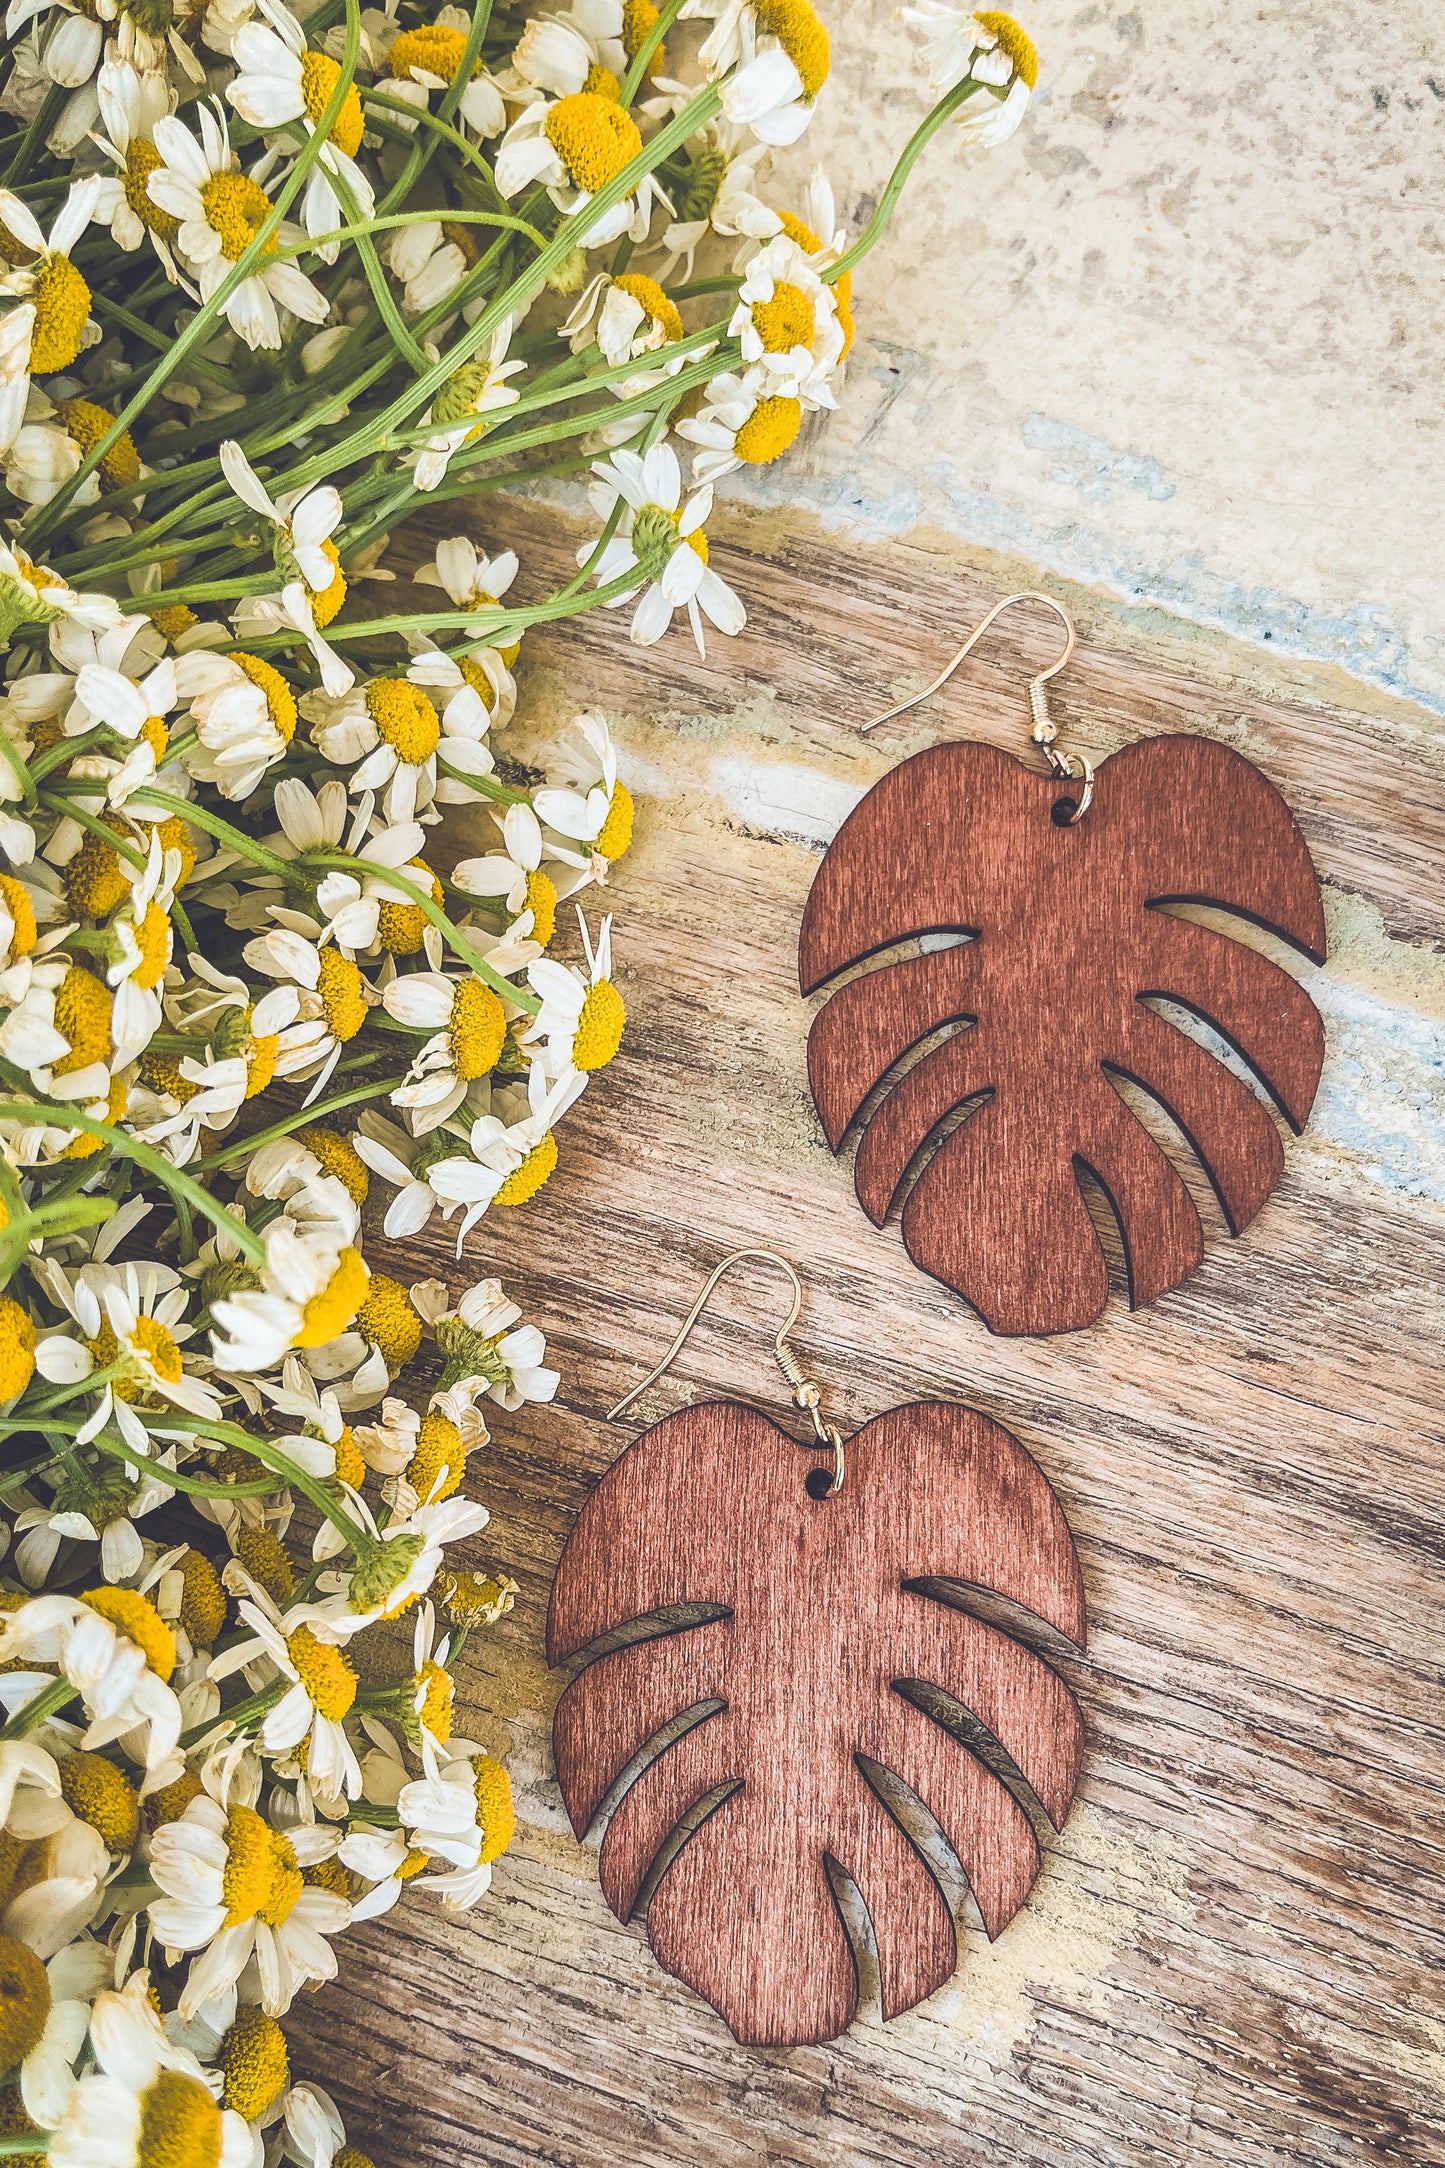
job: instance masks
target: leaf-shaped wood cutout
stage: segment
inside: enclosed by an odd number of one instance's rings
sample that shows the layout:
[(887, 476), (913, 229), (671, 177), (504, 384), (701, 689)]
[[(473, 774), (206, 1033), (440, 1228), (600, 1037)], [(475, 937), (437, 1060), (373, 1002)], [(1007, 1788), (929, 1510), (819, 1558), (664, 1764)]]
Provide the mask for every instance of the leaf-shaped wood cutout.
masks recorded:
[(857, 2006), (856, 1970), (825, 1867), (835, 1860), (858, 1886), (875, 1927), (885, 2016), (905, 2011), (950, 1978), (957, 1960), (953, 1918), (934, 1878), (859, 1767), (859, 1755), (896, 1774), (929, 1808), (965, 1869), (990, 1937), (1000, 1932), (1027, 1895), (1040, 1865), (1032, 1824), (1009, 1787), (974, 1754), (897, 1690), (900, 1681), (928, 1682), (962, 1704), (1004, 1750), (1057, 1827), (1068, 1812), (1082, 1757), (1082, 1720), (1071, 1693), (1044, 1661), (1006, 1633), (907, 1584), (936, 1579), (978, 1584), (1022, 1605), (1082, 1647), (1086, 1620), (1077, 1556), (1059, 1504), (1037, 1464), (1005, 1430), (964, 1408), (930, 1401), (888, 1411), (849, 1441), (847, 1479), (838, 1496), (815, 1501), (804, 1487), (811, 1462), (766, 1416), (734, 1402), (711, 1402), (680, 1412), (645, 1432), (604, 1477), (573, 1528), (552, 1588), (548, 1658), (554, 1664), (647, 1615), (681, 1605), (725, 1607), (728, 1614), (597, 1656), (561, 1696), (553, 1727), (561, 1792), (579, 1837), (626, 1766), (671, 1720), (703, 1703), (722, 1704), (661, 1753), (621, 1798), (599, 1856), (603, 1893), (619, 1918), (630, 1918), (648, 1871), (680, 1819), (722, 1785), (736, 1785), (667, 1864), (647, 1910), (650, 1941), (661, 1964), (706, 1997), (744, 2044), (819, 2043), (843, 2031)]
[(1069, 788), (983, 743), (942, 744), (892, 769), (849, 816), (826, 854), (807, 901), (799, 945), (804, 994), (876, 952), (914, 936), (948, 931), (976, 938), (854, 976), (815, 1017), (808, 1044), (810, 1082), (828, 1140), (837, 1152), (869, 1095), (899, 1059), (942, 1026), (965, 1024), (913, 1064), (884, 1096), (858, 1142), (854, 1186), (869, 1217), (882, 1224), (914, 1158), (946, 1115), (978, 1094), (987, 1100), (945, 1138), (913, 1186), (902, 1215), (903, 1240), (918, 1265), (965, 1296), (999, 1334), (1055, 1333), (1091, 1324), (1108, 1302), (1108, 1268), (1076, 1176), (1085, 1166), (1106, 1191), (1121, 1227), (1135, 1308), (1176, 1287), (1203, 1257), (1203, 1228), (1181, 1176), (1108, 1081), (1111, 1072), (1140, 1084), (1173, 1116), (1208, 1173), (1233, 1234), (1247, 1228), (1284, 1170), (1277, 1126), (1244, 1081), (1146, 1004), (1164, 996), (1201, 1016), (1246, 1060), (1296, 1132), (1305, 1125), (1321, 1073), (1324, 1030), (1310, 998), (1287, 973), (1251, 948), (1156, 907), (1184, 901), (1218, 906), (1267, 928), (1318, 963), (1325, 959), (1325, 928), (1318, 881), (1305, 843), (1280, 793), (1249, 761), (1214, 741), (1176, 734), (1139, 740), (1100, 766), (1092, 809), (1074, 826), (1055, 821)]

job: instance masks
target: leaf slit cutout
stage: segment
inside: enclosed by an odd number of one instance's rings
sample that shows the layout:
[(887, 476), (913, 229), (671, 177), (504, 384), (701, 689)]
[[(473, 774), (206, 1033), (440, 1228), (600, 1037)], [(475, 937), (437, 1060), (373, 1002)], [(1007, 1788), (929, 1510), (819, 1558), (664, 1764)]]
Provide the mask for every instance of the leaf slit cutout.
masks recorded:
[[(1284, 1169), (1279, 1132), (1251, 1113), (1231, 1068), (1147, 1005), (1156, 998), (1192, 1011), (1257, 1075), (1296, 1133), (1306, 1124), (1323, 1064), (1323, 1026), (1306, 990), (1270, 956), (1180, 911), (1204, 908), (1264, 929), (1316, 963), (1325, 955), (1325, 926), (1317, 879), (1303, 838), (1275, 787), (1243, 757), (1214, 741), (1182, 734), (1142, 739), (1099, 765), (1091, 813), (1074, 828), (1052, 824), (1057, 784), (986, 744), (941, 745), (904, 762), (881, 780), (843, 824), (813, 882), (799, 940), (801, 989), (835, 987), (809, 1031), (809, 1076), (825, 1134), (835, 1152), (858, 1121), (853, 1180), (865, 1212), (880, 1225), (950, 1105), (988, 1089), (993, 1096), (936, 1147), (907, 1190), (901, 1233), (916, 1263), (964, 1296), (995, 1332), (1061, 1332), (1092, 1323), (1108, 1302), (1109, 1274), (1074, 1168), (1087, 1165), (1110, 1196), (1124, 1235), (1133, 1302), (1143, 1305), (1178, 1285), (1203, 1257), (1203, 1228), (1186, 1184), (1166, 1166), (1109, 1079), (1111, 1069), (1145, 1088), (1193, 1141), (1233, 1232), (1249, 1226)], [(840, 975), (895, 944), (963, 924), (977, 938), (873, 968), (839, 985)], [(901, 1055), (942, 1019), (977, 1019), (909, 1068), (861, 1112)]]

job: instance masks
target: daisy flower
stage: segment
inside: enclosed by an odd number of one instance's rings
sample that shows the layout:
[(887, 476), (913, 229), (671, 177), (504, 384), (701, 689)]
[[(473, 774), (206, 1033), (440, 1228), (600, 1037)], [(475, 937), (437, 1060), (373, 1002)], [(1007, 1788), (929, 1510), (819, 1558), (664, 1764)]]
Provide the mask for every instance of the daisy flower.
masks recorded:
[(523, 1046), (543, 1049), (542, 1066), (554, 1077), (565, 1076), (572, 1068), (588, 1074), (606, 1065), (618, 1051), (626, 1020), (624, 1004), (611, 977), (611, 914), (604, 916), (594, 949), (580, 906), (577, 914), (587, 961), (586, 975), (545, 956), (527, 967), (529, 984), (542, 999), (542, 1007), (519, 1037)]
[(48, 1293), (66, 1309), (80, 1334), (55, 1333), (37, 1342), (36, 1363), (40, 1374), (54, 1384), (82, 1383), (95, 1370), (120, 1365), (119, 1375), (105, 1387), (101, 1407), (80, 1432), (82, 1439), (97, 1432), (113, 1416), (129, 1444), (141, 1453), (150, 1450), (147, 1429), (134, 1412), (132, 1402), (153, 1413), (160, 1404), (170, 1404), (215, 1421), (221, 1414), (220, 1398), (202, 1379), (185, 1373), (182, 1350), (195, 1331), (186, 1321), (190, 1295), (173, 1267), (155, 1262), (88, 1262), (73, 1279), (52, 1259), (47, 1259), (44, 1283)]
[[(132, 1589), (115, 1587), (90, 1590), (84, 1598), (41, 1594), (0, 1621), (0, 1664), (33, 1662), (58, 1668), (80, 1694), (89, 1722), (79, 1744), (89, 1751), (146, 1726), (145, 1764), (148, 1770), (164, 1765), (172, 1754), (182, 1726), (180, 1706), (168, 1683), (176, 1663), (175, 1637), (151, 1602)], [(19, 1670), (0, 1680), (0, 1698), (13, 1715), (49, 1678)]]
[(485, 353), (474, 354), (456, 368), (422, 419), (420, 426), (438, 425), (437, 431), (415, 455), (415, 479), (418, 490), (434, 491), (444, 479), (452, 457), (460, 446), (483, 435), (489, 425), (486, 417), (516, 403), (521, 394), (506, 382), (526, 366), (522, 360), (507, 360), (507, 351), (516, 322), (510, 314), (492, 330)]
[[(573, 353), (582, 353), (595, 341), (608, 365), (616, 366), (660, 352), (683, 337), (684, 329), (679, 310), (656, 280), (645, 274), (626, 272), (615, 277), (601, 272), (588, 283), (558, 334), (569, 339)], [(674, 354), (655, 366), (613, 383), (609, 388), (620, 399), (628, 399), (674, 375), (690, 361), (699, 358), (699, 349), (690, 355)]]
[(439, 1124), (432, 1132), (429, 1143), (423, 1144), (369, 1108), (358, 1114), (358, 1130), (353, 1137), (354, 1148), (367, 1167), (398, 1190), (383, 1220), (383, 1231), (390, 1240), (421, 1231), (439, 1205), (447, 1219), (459, 1208), (459, 1199), (446, 1193), (455, 1186), (454, 1178), (440, 1170), (470, 1165), (463, 1140)]
[[(643, 149), (637, 124), (615, 97), (585, 90), (553, 100), (543, 97), (528, 105), (508, 130), (495, 158), (495, 178), (501, 194), (508, 199), (535, 185), (542, 185), (557, 208), (566, 216), (581, 212)], [(627, 235), (636, 243), (646, 240), (654, 201), (671, 210), (654, 176), (646, 175), (633, 193), (598, 215), (582, 234), (578, 245), (596, 249)]]
[(407, 1084), (393, 1094), (393, 1103), (418, 1110), (414, 1125), (420, 1133), (438, 1126), (461, 1104), (470, 1085), (489, 1074), (501, 1056), (506, 1039), (507, 1018), (501, 997), (474, 972), (454, 977), (440, 972), (418, 972), (396, 977), (383, 990), (383, 1007), (395, 1021), (432, 1034), (414, 1059)]
[(210, 1661), (209, 1676), (218, 1683), (263, 1658), (266, 1675), (291, 1682), (282, 1699), (266, 1714), (258, 1737), (263, 1754), (291, 1754), (305, 1742), (307, 1778), (316, 1796), (326, 1800), (358, 1796), (361, 1786), (360, 1766), (342, 1721), (352, 1709), (358, 1686), (356, 1670), (339, 1646), (317, 1637), (310, 1624), (284, 1618), (270, 1598), (253, 1585), (253, 1598), (239, 1602), (239, 1614), (252, 1633)]
[[(610, 865), (630, 846), (634, 820), (633, 800), (627, 786), (618, 779), (615, 749), (604, 717), (589, 712), (576, 718), (575, 728), (581, 745), (558, 762), (546, 786), (534, 793), (533, 803), (538, 819), (549, 832), (548, 851), (604, 886)], [(570, 839), (586, 848), (572, 851), (560, 839)]]
[(96, 83), (102, 129), (95, 132), (95, 141), (116, 166), (116, 175), (105, 183), (97, 202), (95, 217), (107, 220), (117, 245), (130, 253), (141, 246), (147, 234), (172, 284), (178, 278), (172, 249), (179, 230), (178, 221), (150, 199), (148, 177), (162, 161), (153, 141), (156, 123), (174, 110), (175, 94), (163, 71), (140, 72), (127, 62), (109, 60), (100, 69)]
[(747, 265), (728, 333), (739, 340), (750, 380), (766, 394), (798, 398), (808, 408), (837, 405), (830, 384), (842, 356), (845, 334), (832, 288), (822, 282), (801, 246), (784, 232), (762, 246)]
[(298, 990), (297, 1019), (282, 1031), (276, 1070), (277, 1076), (315, 1076), (305, 1104), (318, 1096), (333, 1072), (344, 1047), (358, 1034), (376, 997), (353, 958), (338, 946), (321, 946), (288, 927), (280, 926), (245, 945), (245, 962), (268, 977), (286, 980)]
[(953, 117), (970, 144), (989, 149), (1005, 141), (1018, 129), (1037, 81), (1038, 63), (1036, 47), (1021, 26), (1007, 13), (987, 10), (974, 14), (943, 4), (943, 0), (918, 0), (900, 9), (900, 18), (922, 35), (932, 94), (938, 99), (969, 77), (978, 86), (958, 107)]
[(735, 125), (748, 127), (762, 143), (778, 146), (794, 143), (811, 120), (817, 97), (830, 71), (830, 35), (808, 0), (685, 0), (681, 17), (716, 17), (714, 27), (699, 50), (699, 60), (713, 80), (723, 78), (721, 88), (724, 117)]
[(418, 1877), (418, 1886), (437, 1890), (451, 1909), (468, 1909), (490, 1888), (492, 1862), (508, 1847), (516, 1828), (510, 1781), (502, 1765), (467, 1741), (457, 1741), (451, 1752), (435, 1750), (424, 1742), (422, 1749), (424, 1776), (404, 1786), (397, 1803), (398, 1816), (416, 1848), (447, 1861), (455, 1871), (448, 1875)]
[[(514, 1085), (495, 1087), (490, 1091), (490, 1108), (475, 1119), (468, 1139), (474, 1165), (467, 1179), (455, 1178), (456, 1191), (466, 1207), (457, 1241), (458, 1258), (466, 1235), (492, 1204), (506, 1207), (526, 1203), (549, 1179), (559, 1159), (553, 1128), (585, 1089), (587, 1078), (574, 1068), (552, 1077), (540, 1061), (529, 1067), (525, 1092)], [(432, 1174), (433, 1183), (446, 1195), (443, 1183), (453, 1164), (445, 1161)]]
[(304, 1884), (303, 1867), (331, 1855), (337, 1842), (334, 1831), (314, 1824), (295, 1827), (284, 1834), (270, 1827), (253, 1806), (216, 1796), (209, 1789), (151, 1838), (150, 1872), (162, 1895), (149, 1903), (148, 1917), (157, 1940), (175, 1958), (188, 1951), (194, 1954), (177, 2008), (183, 2023), (227, 1995), (254, 1960), (263, 2010), (270, 2016), (284, 2015), (301, 1986), (334, 1978), (338, 1967), (329, 1939), (350, 1925), (350, 1903), (326, 1889)]
[(72, 1474), (62, 1483), (49, 1507), (27, 1507), (15, 1517), (15, 1569), (28, 1589), (40, 1588), (48, 1577), (62, 1540), (99, 1544), (101, 1578), (110, 1583), (131, 1581), (143, 1570), (146, 1550), (134, 1524), (175, 1495), (173, 1488), (149, 1472), (139, 1479), (113, 1464)]
[[(685, 161), (682, 179), (672, 185), (671, 198), (675, 214), (657, 245), (667, 253), (657, 275), (664, 284), (682, 267), (683, 279), (692, 280), (695, 253), (708, 234), (767, 238), (782, 229), (780, 217), (756, 196), (756, 167), (767, 151), (749, 132), (720, 119), (710, 124), (679, 153)], [(659, 96), (646, 102), (641, 110), (658, 119), (679, 113), (695, 93), (685, 84), (658, 81)]]
[(290, 598), (294, 587), (301, 587), (314, 626), (325, 628), (339, 611), (346, 597), (346, 580), (332, 536), (344, 516), (341, 496), (329, 483), (288, 493), (274, 500), (254, 471), (237, 441), (227, 440), (218, 448), (221, 467), (232, 489), (245, 505), (270, 523), (274, 531), (273, 553), (286, 584), (282, 597)]
[(453, 868), (453, 884), (471, 895), (500, 902), (508, 914), (512, 933), (533, 938), (543, 949), (550, 943), (554, 929), (559, 890), (542, 868), (543, 838), (541, 826), (530, 804), (510, 806), (504, 816), (499, 815), (504, 851), (461, 861)]
[[(200, 102), (196, 107), (200, 140), (174, 115), (161, 116), (154, 124), (153, 141), (162, 161), (147, 177), (150, 202), (177, 220), (176, 252), (198, 281), (203, 299), (211, 299), (270, 215), (271, 200), (257, 181), (241, 172), (230, 146), (223, 113)], [(225, 304), (226, 320), (250, 349), (281, 349), (282, 324), (277, 305), (305, 322), (319, 323), (328, 315), (328, 300), (294, 262), (266, 260), (234, 290)], [(289, 237), (283, 224), (276, 239)]]
[(109, 1096), (115, 1051), (111, 1028), (114, 997), (104, 982), (63, 954), (22, 960), (27, 986), (0, 1027), (0, 1054), (29, 1073), (35, 1088), (48, 1096), (88, 1101)]
[[(489, 666), (470, 673), (440, 650), (430, 649), (415, 657), (404, 677), (377, 677), (336, 701), (314, 694), (303, 697), (302, 712), (314, 719), (313, 739), (326, 760), (352, 771), (348, 786), (353, 793), (380, 791), (384, 814), (389, 822), (410, 822), (419, 810), (425, 816), (439, 795), (438, 766), (442, 761), (469, 774), (489, 774), (494, 761), (482, 741), (492, 720), (490, 705), (476, 686), (484, 683), (499, 714), (503, 705), (502, 683), (513, 701), (516, 695), (504, 664), (487, 650), (479, 660)], [(444, 702), (440, 713), (433, 693)]]
[(266, 659), (232, 649), (226, 655), (198, 648), (176, 658), (174, 668), (178, 699), (190, 702), (190, 717), (199, 743), (184, 754), (185, 769), (197, 780), (214, 784), (223, 798), (243, 802), (256, 790), (266, 770), (284, 758), (297, 726), (297, 707), (294, 692), (279, 671)]
[(734, 374), (723, 373), (709, 381), (705, 403), (696, 416), (675, 422), (676, 433), (698, 447), (692, 462), (693, 482), (708, 486), (740, 467), (768, 465), (793, 446), (804, 421), (804, 405), (795, 394), (766, 394), (760, 386)]
[(588, 90), (616, 97), (629, 60), (622, 34), (624, 11), (620, 0), (575, 0), (566, 13), (528, 20), (512, 55), (507, 87), (525, 99), (528, 89), (564, 96)]
[[(455, 5), (441, 8), (432, 22), (397, 33), (393, 17), (368, 10), (367, 25), (375, 38), (387, 40), (384, 62), (385, 74), (375, 84), (376, 91), (426, 110), (434, 92), (445, 92), (454, 81), (464, 59), (472, 18), (468, 11)], [(506, 105), (500, 88), (477, 59), (457, 109), (457, 120), (483, 140), (500, 133), (506, 124)]]
[[(35, 563), (13, 543), (0, 542), (0, 625), (7, 633), (20, 623), (42, 624), (55, 628), (73, 627), (84, 633), (99, 633), (125, 622), (118, 602), (110, 594), (76, 592), (49, 568)], [(53, 628), (50, 637), (54, 649), (58, 631)]]
[(61, 2168), (154, 2168), (161, 2161), (207, 2162), (217, 2168), (252, 2168), (256, 2141), (241, 2114), (218, 2106), (197, 2057), (171, 2041), (149, 2000), (152, 1991), (147, 1972), (134, 1973), (123, 1992), (100, 1993), (89, 2015), (91, 2044), (96, 2066), (73, 2086), (49, 2144), (49, 2158)]
[[(604, 521), (620, 497), (625, 507), (617, 529), (593, 571), (596, 583), (603, 586), (637, 568), (642, 575), (637, 584), (609, 601), (608, 607), (622, 607), (641, 594), (631, 624), (631, 640), (649, 646), (664, 636), (678, 607), (686, 610), (700, 655), (705, 653), (702, 613), (722, 632), (735, 636), (747, 619), (741, 601), (709, 566), (707, 540), (703, 525), (713, 503), (710, 487), (696, 492), (684, 508), (679, 463), (670, 445), (654, 445), (645, 456), (621, 449), (607, 462), (595, 463), (588, 497)], [(596, 541), (579, 545), (577, 562), (587, 563)]]
[(9, 190), (0, 190), (0, 224), (28, 256), (26, 264), (9, 269), (0, 280), (0, 294), (13, 297), (16, 303), (0, 321), (0, 449), (11, 447), (24, 420), (31, 374), (53, 375), (71, 368), (81, 352), (97, 341), (101, 333), (90, 317), (91, 292), (70, 256), (95, 214), (103, 184), (95, 175), (71, 185), (47, 236), (26, 204)]
[(378, 1547), (362, 1566), (348, 1572), (337, 1568), (321, 1582), (337, 1586), (337, 1594), (322, 1601), (298, 1608), (328, 1636), (344, 1641), (381, 1619), (401, 1616), (413, 1601), (426, 1595), (445, 1560), (445, 1548), (485, 1529), (491, 1519), (487, 1508), (474, 1500), (455, 1495), (420, 1507), (410, 1517), (394, 1516), (379, 1530), (364, 1500), (353, 1498), (351, 1507)]
[(245, 1374), (272, 1368), (290, 1349), (321, 1350), (345, 1334), (364, 1299), (370, 1271), (352, 1242), (336, 1240), (339, 1228), (304, 1234), (284, 1220), (266, 1231), (267, 1263), (260, 1289), (240, 1291), (211, 1305), (217, 1331), (212, 1337), (216, 1368)]
[(431, 1319), (433, 1336), (447, 1359), (439, 1391), (448, 1396), (463, 1395), (474, 1399), (484, 1394), (511, 1413), (527, 1402), (544, 1403), (553, 1400), (561, 1374), (545, 1365), (546, 1339), (537, 1327), (521, 1325), (521, 1308), (506, 1298), (499, 1279), (488, 1278), (466, 1291), (454, 1311), (442, 1310)]
[(251, 641), (275, 630), (295, 634), (306, 644), (319, 668), (324, 689), (331, 697), (341, 697), (354, 682), (354, 673), (322, 636), (319, 626), (330, 621), (346, 592), (345, 576), (338, 568), (325, 595), (314, 595), (301, 580), (290, 581), (280, 595), (264, 595), (242, 598), (231, 614), (238, 638)]
[[(412, 577), (415, 585), (442, 589), (459, 609), (474, 610), (499, 609), (516, 578), (520, 566), (515, 552), (508, 550), (494, 558), (481, 554), (468, 537), (456, 536), (438, 543), (434, 559), (417, 570)], [(495, 651), (509, 670), (514, 666), (521, 645), (521, 634), (514, 642)]]
[[(340, 79), (340, 64), (324, 52), (308, 49), (303, 29), (279, 0), (257, 0), (266, 22), (251, 21), (237, 31), (230, 49), (238, 70), (225, 93), (245, 121), (267, 133), (299, 120), (309, 137), (318, 125)], [(307, 233), (315, 238), (374, 215), (375, 203), (370, 181), (355, 162), (365, 127), (360, 97), (354, 83), (347, 90), (327, 140), (311, 170), (302, 206)], [(341, 244), (334, 241), (319, 248), (323, 262), (335, 263)], [(339, 203), (334, 182), (339, 182), (349, 202)]]
[[(122, 762), (114, 766), (107, 783), (106, 796), (112, 806), (123, 806), (133, 791), (154, 779), (167, 754), (171, 727), (167, 719), (178, 703), (175, 663), (165, 656), (139, 680), (104, 662), (88, 663), (81, 668), (75, 683), (75, 703), (80, 713), (72, 718), (68, 728), (104, 725), (132, 747)], [(124, 626), (98, 643), (102, 652), (120, 645), (126, 632)]]

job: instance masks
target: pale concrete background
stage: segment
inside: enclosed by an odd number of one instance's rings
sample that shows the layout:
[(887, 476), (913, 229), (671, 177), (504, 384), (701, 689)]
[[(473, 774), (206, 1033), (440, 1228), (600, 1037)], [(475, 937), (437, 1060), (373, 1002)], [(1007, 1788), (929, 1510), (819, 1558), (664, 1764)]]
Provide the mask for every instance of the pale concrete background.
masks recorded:
[[(940, 529), (1298, 658), (1338, 664), (1361, 681), (1445, 715), (1441, 342), (1445, 305), (1445, 66), (1437, 8), (1412, 0), (1387, 9), (1358, 0), (1279, 0), (1269, 9), (1162, 0), (1121, 8), (1021, 0), (1016, 12), (1041, 49), (1039, 91), (1019, 133), (1002, 149), (965, 155), (946, 136), (929, 147), (889, 237), (858, 271), (859, 343), (841, 412), (780, 466), (750, 480), (755, 501), (810, 508), (858, 535)], [(775, 167), (775, 179), (823, 162), (854, 232), (927, 102), (916, 42), (881, 0), (828, 9), (835, 68), (812, 129)]]

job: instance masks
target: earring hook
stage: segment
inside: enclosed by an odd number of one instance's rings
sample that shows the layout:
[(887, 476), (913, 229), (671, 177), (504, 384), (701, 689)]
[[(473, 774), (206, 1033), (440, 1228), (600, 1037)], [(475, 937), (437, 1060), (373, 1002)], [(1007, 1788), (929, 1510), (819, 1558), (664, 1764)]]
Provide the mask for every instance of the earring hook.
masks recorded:
[[(1049, 713), (1046, 686), (1069, 662), (1076, 644), (1076, 629), (1067, 611), (1051, 594), (1028, 589), (1002, 598), (986, 613), (938, 676), (923, 690), (860, 727), (863, 734), (906, 713), (936, 693), (951, 677), (1002, 613), (1019, 602), (1034, 601), (1050, 608), (1064, 628), (1066, 637), (1062, 652), (1051, 664), (1028, 680), (1027, 692), (1033, 718), (1032, 739), (1043, 748), (1051, 771), (1065, 780), (1074, 778), (1073, 757), (1055, 749), (1056, 728)], [(1092, 766), (1081, 754), (1078, 758), (1078, 777), (1085, 786), (1068, 826), (1081, 819), (1091, 803), (1094, 784)]]
[(780, 1267), (792, 1284), (793, 1296), (787, 1317), (774, 1337), (773, 1352), (782, 1374), (792, 1388), (793, 1403), (809, 1413), (818, 1443), (832, 1449), (835, 1458), (834, 1475), (827, 1495), (834, 1495), (841, 1489), (845, 1471), (845, 1445), (836, 1427), (824, 1423), (820, 1412), (821, 1392), (816, 1382), (808, 1378), (787, 1340), (802, 1307), (802, 1286), (793, 1265), (780, 1254), (763, 1248), (743, 1248), (728, 1254), (713, 1268), (663, 1359), (608, 1413), (607, 1421), (617, 1421), (638, 1398), (670, 1368), (699, 1319), (717, 1283), (732, 1266), (744, 1260), (763, 1260)]

